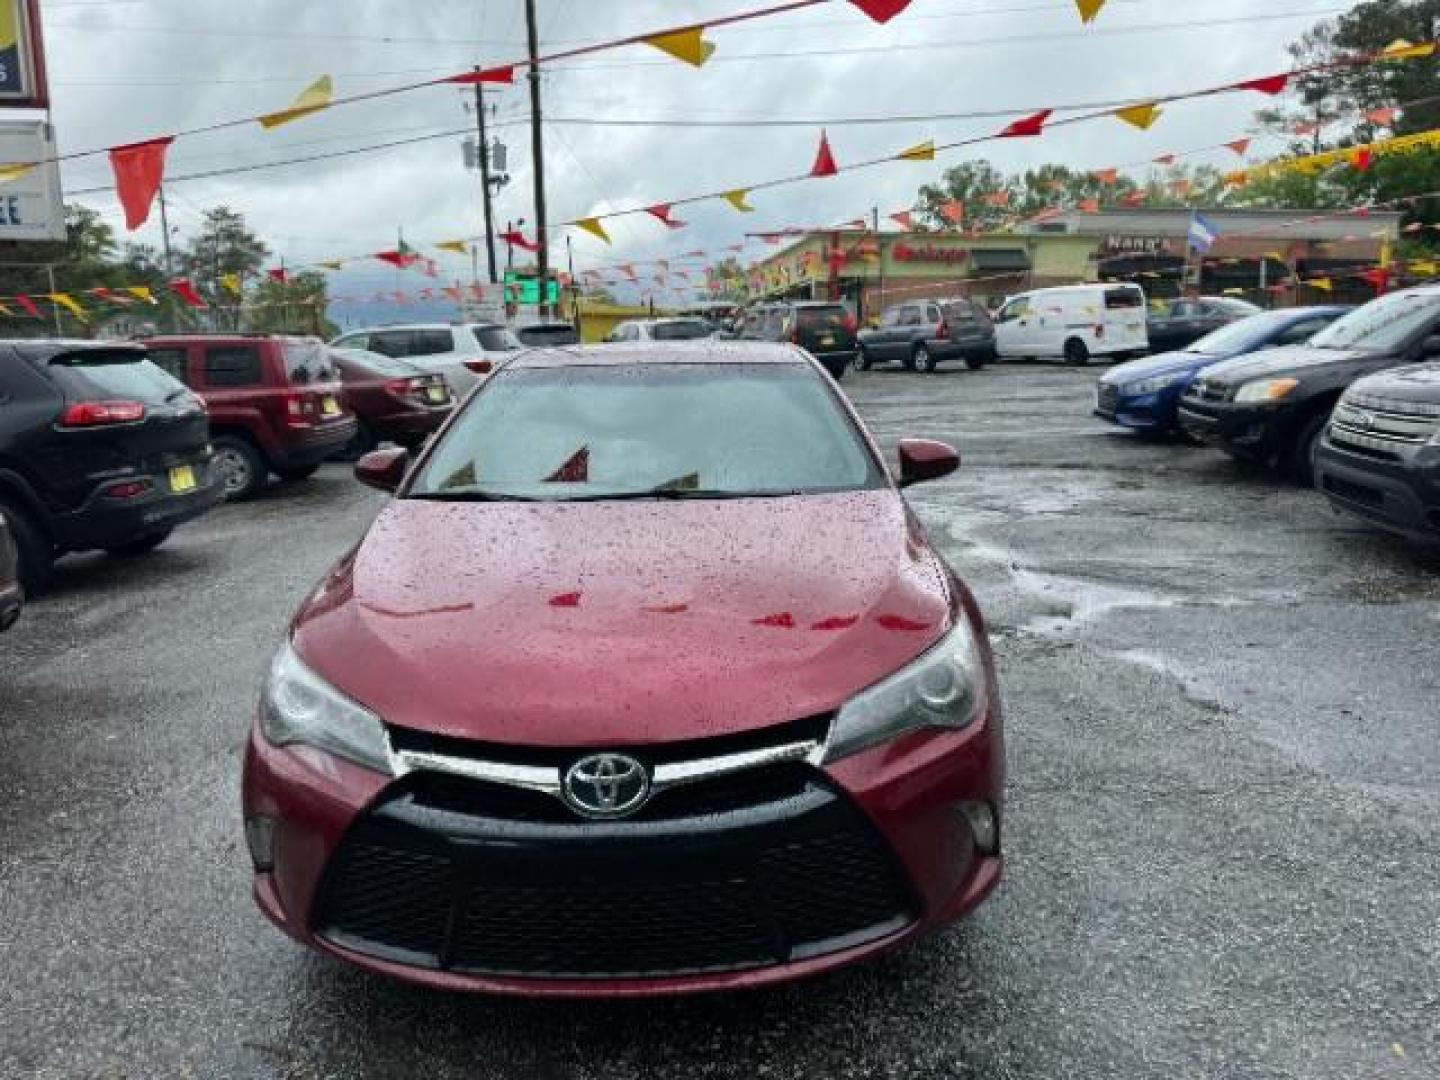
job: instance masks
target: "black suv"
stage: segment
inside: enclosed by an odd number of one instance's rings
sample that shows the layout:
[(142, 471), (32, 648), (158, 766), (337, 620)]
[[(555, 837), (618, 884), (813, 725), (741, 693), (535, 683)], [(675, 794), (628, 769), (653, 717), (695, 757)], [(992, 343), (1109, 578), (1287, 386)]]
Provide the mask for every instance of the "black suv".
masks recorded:
[(742, 340), (787, 341), (804, 349), (816, 358), (837, 381), (841, 379), (855, 357), (857, 322), (844, 303), (824, 301), (796, 301), (762, 305), (747, 312), (745, 323), (740, 335)]
[(1316, 458), (1316, 484), (1336, 509), (1349, 511), (1391, 531), (1432, 544), (1440, 544), (1440, 363), (1403, 367), (1361, 379), (1348, 389), (1335, 409)]
[(220, 485), (211, 481), (208, 417), (202, 402), (179, 382), (148, 360), (144, 347), (114, 343), (52, 341), (0, 342), (0, 505), (19, 549), (20, 581), (33, 596), (47, 585), (57, 554), (100, 548), (120, 556), (144, 553), (163, 543), (177, 524), (206, 512), (223, 498)]
[(1358, 378), (1401, 365), (1440, 357), (1440, 286), (1425, 286), (1388, 294), (1369, 303), (1323, 329), (1306, 345), (1269, 349), (1209, 367), (1180, 398), (1179, 422), (1192, 437), (1215, 443), (1232, 456), (1253, 461), (1279, 463), (1304, 484), (1313, 482), (1315, 458), (1323, 431), (1340, 396)]
[(886, 308), (877, 327), (859, 331), (855, 367), (863, 372), (876, 363), (898, 361), (907, 369), (933, 373), (944, 360), (961, 359), (973, 370), (978, 370), (995, 356), (995, 335), (993, 322), (983, 306), (967, 298), (909, 302)]

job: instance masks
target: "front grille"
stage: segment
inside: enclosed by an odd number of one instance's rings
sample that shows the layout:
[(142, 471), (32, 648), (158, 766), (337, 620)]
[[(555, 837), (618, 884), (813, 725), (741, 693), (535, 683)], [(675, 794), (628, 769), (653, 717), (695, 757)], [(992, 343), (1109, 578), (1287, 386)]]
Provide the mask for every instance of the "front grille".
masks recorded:
[(1119, 395), (1119, 385), (1104, 383), (1098, 384), (1097, 393), (1097, 411), (1109, 415), (1113, 415), (1118, 407)]
[(1356, 404), (1359, 399), (1347, 398), (1336, 407), (1332, 417), (1332, 430), (1361, 445), (1379, 448), (1387, 444), (1400, 449), (1424, 444), (1440, 432), (1440, 416), (1418, 411), (1418, 407), (1408, 407), (1391, 403), (1383, 407)]
[(1354, 503), (1376, 509), (1384, 508), (1385, 500), (1383, 492), (1369, 486), (1356, 483), (1327, 474), (1323, 478), (1324, 489), (1338, 497)]
[(1221, 402), (1226, 400), (1229, 392), (1229, 387), (1225, 384), (1211, 380), (1197, 379), (1185, 393), (1185, 397), (1208, 402)]
[(572, 825), (497, 820), (434, 806), (403, 786), (365, 814), (346, 836), (326, 876), (315, 910), (315, 929), (322, 937), (360, 953), (423, 968), (481, 975), (557, 978), (653, 977), (748, 969), (831, 952), (893, 933), (915, 918), (916, 901), (887, 847), (863, 815), (812, 769), (798, 795), (678, 820)]

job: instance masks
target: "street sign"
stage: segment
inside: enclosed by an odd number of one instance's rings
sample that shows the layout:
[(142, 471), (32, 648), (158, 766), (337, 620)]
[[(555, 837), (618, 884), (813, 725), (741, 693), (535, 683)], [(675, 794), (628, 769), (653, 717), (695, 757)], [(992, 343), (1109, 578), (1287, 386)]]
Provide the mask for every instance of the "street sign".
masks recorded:
[(502, 323), (506, 321), (504, 290), (503, 286), (490, 284), (471, 285), (471, 291), (474, 298), (466, 300), (462, 305), (462, 316), (466, 321)]
[(66, 240), (66, 232), (59, 171), (52, 129), (49, 124), (40, 120), (0, 120), (0, 165), (42, 162), (18, 176), (0, 183), (0, 241)]
[[(538, 279), (533, 276), (527, 276), (508, 270), (505, 276), (506, 294), (511, 303), (522, 305), (539, 305), (541, 301), (540, 291)], [(546, 302), (553, 305), (559, 301), (559, 282), (552, 277), (548, 282)]]
[(48, 106), (48, 93), (41, 33), (38, 0), (0, 0), (0, 107), (41, 108)]

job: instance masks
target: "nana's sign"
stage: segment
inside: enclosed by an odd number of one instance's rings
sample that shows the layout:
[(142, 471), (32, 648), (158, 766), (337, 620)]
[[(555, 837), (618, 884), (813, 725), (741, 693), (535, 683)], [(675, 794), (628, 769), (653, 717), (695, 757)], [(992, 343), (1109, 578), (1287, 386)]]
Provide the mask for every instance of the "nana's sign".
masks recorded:
[(897, 243), (891, 250), (891, 256), (895, 261), (903, 263), (918, 263), (951, 266), (959, 266), (969, 262), (971, 252), (962, 248), (945, 247), (931, 244), (913, 245), (905, 243)]
[(1101, 256), (1122, 255), (1157, 255), (1170, 253), (1170, 239), (1163, 237), (1145, 236), (1108, 235), (1104, 238), (1100, 246)]

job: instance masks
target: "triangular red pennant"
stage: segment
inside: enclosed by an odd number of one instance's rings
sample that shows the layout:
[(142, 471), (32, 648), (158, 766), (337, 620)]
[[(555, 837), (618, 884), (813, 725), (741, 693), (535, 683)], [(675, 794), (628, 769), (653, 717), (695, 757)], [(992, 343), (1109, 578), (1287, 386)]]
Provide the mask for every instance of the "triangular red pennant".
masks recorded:
[(1249, 89), (1273, 96), (1283, 93), (1289, 84), (1290, 75), (1286, 73), (1233, 84), (1234, 89)]
[(29, 314), (33, 317), (38, 318), (42, 317), (37, 307), (29, 296), (24, 294), (20, 294), (15, 297), (16, 302)]
[(499, 238), (505, 243), (529, 252), (538, 252), (539, 248), (538, 244), (527, 240), (519, 230), (510, 230), (499, 234)]
[(683, 228), (686, 223), (671, 217), (671, 204), (663, 203), (646, 208), (646, 212), (655, 217), (669, 228), (674, 229)]
[(175, 137), (170, 136), (144, 142), (114, 147), (109, 151), (118, 197), (124, 210), (127, 230), (134, 231), (146, 223), (155, 197), (163, 181), (166, 153)]
[(495, 68), (463, 73), (449, 78), (446, 82), (462, 85), (487, 84), (496, 84), (509, 85), (514, 83), (514, 66), (509, 66)]
[(913, 229), (913, 218), (910, 211), (902, 211), (889, 215), (890, 219), (907, 231)]
[(191, 280), (187, 278), (177, 278), (169, 283), (171, 289), (189, 306), (197, 308), (203, 308), (207, 306)]
[(288, 272), (284, 267), (272, 269), (268, 271), (268, 276), (271, 280), (281, 284), (288, 284), (289, 280), (289, 276)]
[(813, 177), (826, 177), (835, 175), (840, 171), (832, 152), (826, 132), (822, 131), (820, 142), (815, 160), (809, 175)]
[(1238, 155), (1243, 157), (1247, 153), (1251, 143), (1251, 139), (1247, 138), (1242, 138), (1226, 143), (1225, 146)]
[(409, 267), (419, 260), (420, 256), (408, 251), (395, 250), (375, 253), (373, 257), (402, 269)]
[(1054, 111), (1046, 108), (1032, 115), (1013, 122), (999, 133), (999, 137), (1005, 138), (1024, 137), (1033, 137), (1041, 134), (1045, 124)]
[(874, 21), (882, 24), (887, 22), (904, 11), (913, 0), (851, 0), (851, 3), (860, 9)]

